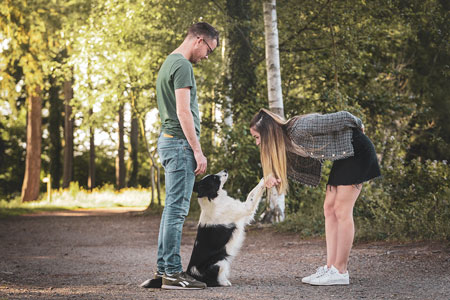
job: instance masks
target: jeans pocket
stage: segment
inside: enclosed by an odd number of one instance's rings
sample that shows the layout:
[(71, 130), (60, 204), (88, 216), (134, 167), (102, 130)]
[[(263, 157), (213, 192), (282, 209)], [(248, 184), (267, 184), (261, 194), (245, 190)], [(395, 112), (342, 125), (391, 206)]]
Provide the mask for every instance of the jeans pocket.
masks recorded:
[(158, 151), (160, 157), (161, 163), (164, 168), (166, 172), (173, 172), (178, 170), (181, 166), (180, 162), (181, 156), (183, 149), (180, 147), (173, 147), (169, 148), (160, 148)]

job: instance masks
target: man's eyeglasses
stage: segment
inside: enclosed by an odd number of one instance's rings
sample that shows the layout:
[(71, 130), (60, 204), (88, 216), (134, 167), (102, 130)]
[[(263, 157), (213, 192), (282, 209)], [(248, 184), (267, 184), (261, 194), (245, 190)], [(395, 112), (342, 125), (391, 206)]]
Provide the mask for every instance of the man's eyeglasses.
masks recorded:
[(207, 55), (208, 56), (213, 52), (212, 48), (211, 48), (204, 38), (202, 38), (203, 42), (207, 45), (208, 48)]

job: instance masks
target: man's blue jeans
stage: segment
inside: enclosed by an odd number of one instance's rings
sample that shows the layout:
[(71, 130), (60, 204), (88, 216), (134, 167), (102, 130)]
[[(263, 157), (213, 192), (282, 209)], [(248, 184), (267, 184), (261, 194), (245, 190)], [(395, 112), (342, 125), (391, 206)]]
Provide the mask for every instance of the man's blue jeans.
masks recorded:
[(165, 170), (165, 192), (166, 190), (165, 205), (161, 218), (158, 242), (158, 250), (157, 267), (159, 273), (173, 274), (183, 271), (182, 267), (180, 253), (180, 248), (183, 224), (189, 210), (191, 197), (195, 180), (195, 176), (194, 171), (196, 167), (196, 161), (192, 150), (187, 140), (161, 134), (158, 140), (158, 153), (162, 164)]

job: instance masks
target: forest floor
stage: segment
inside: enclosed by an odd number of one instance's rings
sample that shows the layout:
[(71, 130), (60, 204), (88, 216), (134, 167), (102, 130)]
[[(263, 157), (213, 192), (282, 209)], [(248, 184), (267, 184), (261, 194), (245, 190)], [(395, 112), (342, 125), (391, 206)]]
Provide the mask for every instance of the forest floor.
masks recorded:
[[(139, 284), (152, 276), (155, 268), (159, 215), (144, 216), (138, 212), (125, 208), (41, 213), (32, 215), (0, 219), (0, 300), (11, 299), (240, 299), (250, 300), (259, 299), (450, 299), (450, 249), (448, 244), (437, 242), (393, 243), (383, 242), (357, 243), (351, 253), (349, 269), (351, 283), (347, 286), (315, 287), (301, 283), (301, 277), (308, 275), (325, 262), (325, 243), (323, 239), (302, 239), (294, 233), (279, 233), (272, 228), (253, 225), (248, 227), (246, 239), (240, 253), (233, 263), (231, 277), (232, 287), (210, 288), (198, 291), (173, 291), (140, 288)], [(184, 228), (181, 252), (184, 267), (186, 267), (192, 250), (196, 232), (196, 221), (188, 218)]]

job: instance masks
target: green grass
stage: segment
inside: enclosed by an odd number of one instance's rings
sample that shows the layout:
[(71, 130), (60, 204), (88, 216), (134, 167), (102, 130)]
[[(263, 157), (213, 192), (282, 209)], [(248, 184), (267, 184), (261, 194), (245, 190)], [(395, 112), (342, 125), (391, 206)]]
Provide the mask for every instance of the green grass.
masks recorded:
[(5, 208), (2, 204), (0, 207), (0, 219), (3, 218), (14, 216), (18, 216), (27, 214), (43, 212), (50, 211), (58, 211), (71, 209), (67, 207), (41, 207), (35, 208), (19, 207)]
[[(92, 191), (88, 191), (81, 188), (80, 189), (76, 183), (71, 185), (69, 189), (52, 191), (50, 200), (47, 194), (42, 194), (40, 200), (30, 202), (22, 203), (19, 196), (10, 201), (0, 200), (0, 218), (47, 211), (82, 209), (97, 208), (130, 207), (147, 207), (151, 199), (151, 190), (148, 189), (136, 188), (123, 189), (119, 192), (114, 190), (113, 186), (106, 186), (100, 189), (95, 189)], [(161, 195), (162, 202), (164, 199), (164, 195)]]

